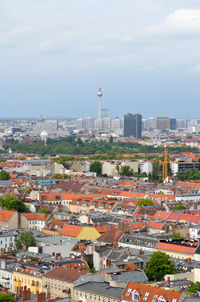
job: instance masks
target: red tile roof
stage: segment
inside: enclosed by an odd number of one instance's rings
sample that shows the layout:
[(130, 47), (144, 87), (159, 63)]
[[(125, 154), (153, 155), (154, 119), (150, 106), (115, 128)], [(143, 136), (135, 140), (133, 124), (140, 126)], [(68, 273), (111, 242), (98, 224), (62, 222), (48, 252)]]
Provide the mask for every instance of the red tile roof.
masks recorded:
[(118, 242), (118, 241), (122, 236), (125, 233), (118, 229), (113, 228), (115, 229), (110, 230), (103, 234), (98, 238), (98, 242), (99, 241), (110, 243)]
[(17, 213), (17, 211), (0, 210), (0, 222), (7, 222), (12, 218), (15, 213)]
[(169, 212), (161, 211), (157, 211), (153, 217), (152, 218), (156, 220), (156, 219), (159, 220), (164, 220), (168, 218), (166, 217), (168, 217), (170, 213)]
[(159, 288), (155, 286), (144, 284), (129, 282), (126, 287), (125, 291), (123, 293), (122, 300), (129, 301), (133, 301), (132, 297), (133, 293), (137, 293), (139, 295), (139, 299), (138, 302), (146, 301), (147, 302), (152, 302), (155, 297), (157, 302), (160, 297), (164, 297), (165, 301), (172, 302), (179, 302), (181, 297), (181, 293), (170, 289), (168, 290), (162, 289), (164, 288)]
[(72, 283), (75, 281), (81, 276), (86, 274), (86, 272), (81, 272), (75, 269), (71, 269), (63, 267), (57, 267), (55, 268), (43, 275), (44, 277), (57, 280), (63, 281), (67, 282)]
[(168, 251), (173, 252), (193, 255), (196, 249), (196, 246), (186, 246), (179, 244), (181, 245), (176, 244), (161, 242), (159, 242), (156, 247), (156, 249), (164, 251)]
[(48, 214), (36, 213), (32, 213), (34, 214), (23, 214), (22, 216), (26, 217), (27, 220), (34, 220), (47, 221), (49, 216)]
[(76, 238), (79, 234), (83, 228), (84, 227), (73, 225), (65, 224), (60, 233), (60, 235), (65, 236), (72, 237)]

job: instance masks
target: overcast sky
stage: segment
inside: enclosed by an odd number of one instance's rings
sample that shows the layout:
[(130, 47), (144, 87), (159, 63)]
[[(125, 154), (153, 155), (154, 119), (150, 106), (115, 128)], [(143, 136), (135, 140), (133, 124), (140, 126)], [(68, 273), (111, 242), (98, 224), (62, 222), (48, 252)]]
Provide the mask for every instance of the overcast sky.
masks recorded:
[(108, 108), (111, 116), (121, 116), (125, 113), (141, 113), (144, 117), (151, 116), (164, 116), (190, 118), (199, 118), (200, 106), (200, 0), (0, 0), (0, 83), (1, 117), (38, 117), (41, 113), (45, 116), (80, 117), (97, 116), (98, 106), (98, 99), (96, 95), (100, 79), (104, 95), (102, 102), (104, 108)]

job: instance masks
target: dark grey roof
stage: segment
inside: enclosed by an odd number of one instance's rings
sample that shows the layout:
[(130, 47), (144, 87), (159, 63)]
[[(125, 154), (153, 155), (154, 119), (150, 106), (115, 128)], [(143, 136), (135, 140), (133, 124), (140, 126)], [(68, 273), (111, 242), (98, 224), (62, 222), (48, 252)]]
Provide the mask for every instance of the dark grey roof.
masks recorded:
[(147, 282), (148, 280), (148, 279), (145, 273), (141, 270), (136, 270), (132, 271), (122, 272), (113, 273), (112, 275), (112, 279), (115, 281), (130, 282), (128, 281), (137, 282)]
[(124, 288), (111, 287), (108, 282), (89, 282), (87, 283), (73, 287), (76, 289), (87, 292), (102, 296), (110, 297), (111, 298), (116, 298), (120, 299), (122, 295)]
[(200, 301), (200, 297), (195, 297), (189, 296), (191, 297), (185, 297), (183, 300), (183, 302), (199, 302)]
[(158, 244), (159, 240), (160, 239), (149, 237), (151, 236), (138, 235), (134, 235), (124, 234), (120, 240), (118, 241), (120, 242), (130, 244), (142, 246), (153, 248)]

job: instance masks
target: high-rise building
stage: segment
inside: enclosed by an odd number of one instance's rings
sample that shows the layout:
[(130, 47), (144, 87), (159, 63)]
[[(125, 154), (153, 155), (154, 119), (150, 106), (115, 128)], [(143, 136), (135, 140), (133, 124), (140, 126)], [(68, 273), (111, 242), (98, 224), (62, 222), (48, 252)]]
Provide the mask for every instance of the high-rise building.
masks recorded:
[(156, 118), (155, 117), (151, 117), (147, 119), (146, 120), (146, 126), (145, 124), (146, 128), (145, 129), (149, 131), (150, 130), (152, 130), (156, 128)]
[(176, 126), (178, 129), (181, 128), (187, 128), (188, 124), (188, 120), (182, 119), (177, 119), (176, 122)]
[(175, 130), (176, 128), (176, 119), (170, 119), (170, 128), (171, 130)]
[(109, 117), (109, 112), (107, 108), (102, 108), (102, 118), (105, 118)]
[(129, 114), (124, 115), (124, 136), (127, 137), (128, 137), (132, 136), (139, 139), (142, 137), (142, 116), (140, 114), (136, 114), (134, 115), (129, 113)]
[(156, 128), (159, 129), (163, 130), (168, 129), (175, 130), (176, 128), (176, 119), (171, 119), (167, 117), (158, 117), (156, 120)]

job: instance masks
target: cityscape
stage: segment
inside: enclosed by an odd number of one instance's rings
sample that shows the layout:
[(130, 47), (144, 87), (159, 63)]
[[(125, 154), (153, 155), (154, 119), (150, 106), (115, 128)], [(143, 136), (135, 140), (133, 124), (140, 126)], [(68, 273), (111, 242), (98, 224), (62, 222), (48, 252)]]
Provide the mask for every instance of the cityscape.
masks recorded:
[(116, 0), (105, 1), (33, 0), (1, 0), (0, 5), (0, 68), (1, 113), (0, 124), (0, 302), (200, 302), (200, 136), (199, 97), (200, 47), (199, 43), (200, 25), (200, 7), (198, 1)]

